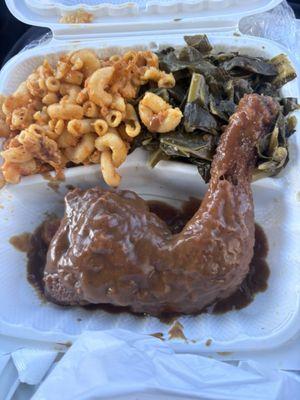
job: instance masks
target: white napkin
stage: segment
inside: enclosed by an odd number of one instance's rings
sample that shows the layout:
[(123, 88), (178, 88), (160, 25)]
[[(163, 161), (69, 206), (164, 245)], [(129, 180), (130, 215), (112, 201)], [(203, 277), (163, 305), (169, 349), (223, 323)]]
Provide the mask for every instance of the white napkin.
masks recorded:
[(254, 362), (242, 362), (236, 366), (201, 356), (184, 354), (175, 354), (168, 344), (158, 339), (144, 335), (134, 334), (128, 331), (116, 329), (102, 332), (87, 332), (80, 337), (44, 381), (34, 396), (32, 400), (55, 400), (59, 398), (66, 400), (105, 399), (148, 399), (189, 399), (216, 400), (220, 399), (241, 400), (277, 400), (297, 397), (300, 392), (300, 378), (282, 371), (269, 370)]
[(12, 359), (17, 370), (20, 382), (29, 384), (30, 385), (35, 385), (40, 383), (44, 377), (55, 360), (58, 352), (49, 350), (29, 349), (24, 348), (16, 351), (11, 354)]

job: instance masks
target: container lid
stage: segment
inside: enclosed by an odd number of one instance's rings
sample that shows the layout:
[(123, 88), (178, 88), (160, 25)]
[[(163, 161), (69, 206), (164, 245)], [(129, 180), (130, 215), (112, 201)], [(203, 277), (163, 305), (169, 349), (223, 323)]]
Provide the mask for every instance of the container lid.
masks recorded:
[(239, 20), (243, 17), (272, 9), (283, 0), (187, 0), (183, 1), (173, 0), (137, 0), (131, 1), (123, 0), (22, 0), (6, 0), (6, 4), (14, 16), (24, 22), (31, 25), (49, 27), (57, 38), (65, 38), (80, 39), (92, 36), (120, 36), (122, 32), (128, 35), (135, 33), (152, 34), (156, 32), (162, 33), (182, 30), (188, 32), (195, 30), (216, 31), (222, 31), (231, 30), (237, 27)]

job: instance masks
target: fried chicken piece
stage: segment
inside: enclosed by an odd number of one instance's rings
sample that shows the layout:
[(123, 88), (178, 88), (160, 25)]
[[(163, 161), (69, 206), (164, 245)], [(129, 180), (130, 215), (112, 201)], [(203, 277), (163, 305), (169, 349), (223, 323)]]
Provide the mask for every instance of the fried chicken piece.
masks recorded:
[(244, 96), (221, 138), (212, 166), (209, 187), (199, 209), (179, 234), (172, 235), (165, 223), (149, 211), (147, 204), (137, 195), (128, 191), (107, 191), (97, 188), (86, 190), (77, 189), (67, 194), (65, 215), (49, 247), (44, 275), (46, 297), (60, 304), (109, 304), (128, 307), (131, 311), (158, 315), (165, 313), (196, 313), (216, 301), (228, 297), (239, 287), (249, 270), (249, 265), (253, 255), (254, 239), (254, 218), (251, 179), (256, 157), (256, 144), (260, 137), (270, 130), (278, 112), (278, 105), (272, 98), (252, 94)]

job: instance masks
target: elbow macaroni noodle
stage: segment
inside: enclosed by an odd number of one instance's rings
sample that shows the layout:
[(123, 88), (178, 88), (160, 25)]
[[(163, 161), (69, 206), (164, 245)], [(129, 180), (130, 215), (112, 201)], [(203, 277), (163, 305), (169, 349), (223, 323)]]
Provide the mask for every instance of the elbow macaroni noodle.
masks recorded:
[[(16, 91), (8, 97), (0, 96), (0, 138), (4, 138), (1, 154), (4, 161), (1, 167), (4, 180), (9, 183), (18, 183), (22, 176), (45, 172), (54, 169), (58, 175), (70, 162), (76, 164), (100, 164), (103, 177), (107, 184), (114, 187), (118, 186), (121, 178), (116, 169), (126, 160), (131, 141), (140, 134), (142, 127), (140, 120), (151, 132), (167, 132), (173, 130), (179, 123), (182, 116), (180, 110), (174, 109), (157, 95), (147, 92), (139, 104), (139, 116), (130, 102), (137, 98), (141, 86), (152, 80), (159, 87), (169, 88), (175, 85), (174, 76), (159, 69), (158, 57), (150, 51), (128, 51), (122, 55), (115, 55), (101, 60), (93, 50), (83, 49), (71, 53), (62, 55), (55, 66), (51, 66), (47, 60), (28, 76), (27, 80), (21, 83)], [(152, 121), (160, 120), (157, 130)]]

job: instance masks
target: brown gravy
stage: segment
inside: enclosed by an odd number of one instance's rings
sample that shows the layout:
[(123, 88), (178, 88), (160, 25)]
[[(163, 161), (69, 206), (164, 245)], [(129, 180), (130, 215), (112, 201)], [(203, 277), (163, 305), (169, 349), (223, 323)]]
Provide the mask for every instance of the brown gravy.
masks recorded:
[[(265, 291), (267, 288), (267, 282), (270, 272), (266, 260), (268, 249), (268, 244), (266, 236), (262, 228), (256, 224), (255, 229), (255, 240), (254, 255), (250, 267), (249, 273), (238, 290), (227, 299), (220, 301), (209, 307), (203, 311), (215, 313), (223, 313), (235, 309), (242, 309), (252, 302), (256, 293)], [(36, 288), (39, 295), (44, 299), (43, 293), (44, 289), (43, 278), (47, 250), (50, 242), (59, 225), (59, 219), (51, 217), (47, 219), (36, 229), (31, 238), (30, 248), (28, 252), (27, 277), (28, 281)], [(157, 201), (149, 201), (148, 203), (150, 210), (164, 220), (174, 234), (180, 232), (199, 207), (200, 200), (195, 198), (191, 198), (183, 204), (181, 209), (177, 209), (163, 202)], [(92, 310), (100, 308), (110, 312), (116, 313), (124, 311), (128, 311), (126, 308), (109, 305), (91, 305), (84, 308)], [(162, 316), (162, 322), (167, 322), (174, 321), (174, 316)]]
[(187, 341), (187, 339), (184, 334), (184, 331), (183, 326), (179, 321), (175, 321), (175, 322), (171, 327), (168, 332), (169, 338), (169, 340), (178, 338)]
[(47, 186), (51, 188), (53, 190), (58, 193), (59, 191), (59, 185), (58, 178), (55, 176), (54, 178), (49, 171), (42, 173), (43, 178), (48, 181)]
[(190, 196), (189, 200), (183, 203), (181, 209), (178, 209), (164, 202), (160, 201), (147, 201), (150, 211), (157, 215), (161, 219), (166, 223), (173, 234), (176, 234), (180, 232), (186, 224), (193, 216), (200, 206), (201, 200)]
[(44, 269), (46, 262), (46, 257), (48, 248), (51, 240), (55, 233), (58, 228), (60, 220), (53, 216), (49, 216), (35, 231), (32, 235), (31, 238), (29, 249), (27, 253), (28, 260), (27, 265), (27, 279), (30, 284), (35, 288), (39, 296), (44, 300), (44, 286), (43, 277)]
[(251, 303), (258, 292), (264, 292), (267, 288), (267, 283), (270, 273), (270, 271), (266, 259), (268, 251), (268, 244), (266, 236), (262, 228), (257, 223), (255, 226), (255, 239), (254, 254), (250, 266), (250, 270), (240, 288), (232, 295), (226, 299), (220, 301), (215, 304), (212, 311), (215, 313), (223, 313), (235, 309), (242, 309)]
[[(255, 239), (254, 254), (250, 266), (250, 271), (239, 289), (232, 295), (226, 299), (218, 302), (206, 309), (207, 312), (218, 313), (223, 313), (231, 310), (244, 308), (252, 302), (256, 293), (265, 291), (267, 288), (267, 283), (270, 272), (266, 259), (268, 252), (268, 242), (265, 234), (262, 228), (257, 223), (255, 226)], [(195, 198), (191, 198), (183, 204), (181, 209), (177, 209), (163, 202), (157, 201), (148, 201), (150, 210), (164, 220), (174, 234), (180, 232), (187, 222), (195, 213), (199, 207), (201, 200)], [(167, 315), (162, 321), (172, 321), (172, 315), (169, 319)]]
[(17, 250), (21, 252), (26, 252), (26, 254), (29, 250), (30, 243), (31, 239), (31, 234), (27, 232), (24, 232), (24, 233), (17, 235), (13, 236), (9, 239), (9, 243)]

